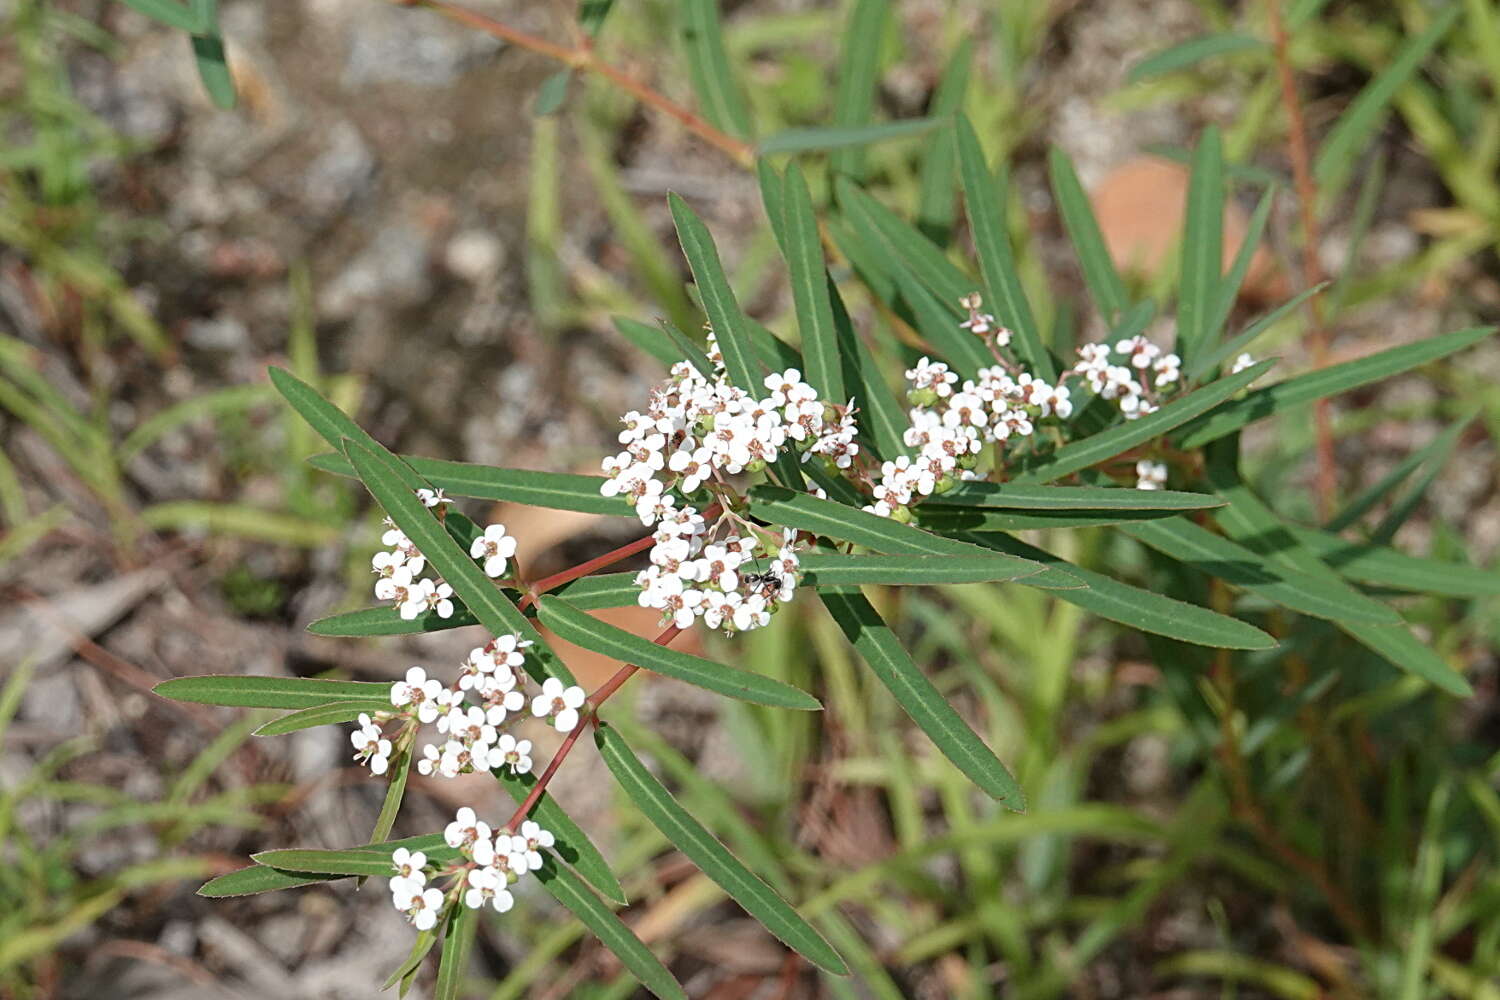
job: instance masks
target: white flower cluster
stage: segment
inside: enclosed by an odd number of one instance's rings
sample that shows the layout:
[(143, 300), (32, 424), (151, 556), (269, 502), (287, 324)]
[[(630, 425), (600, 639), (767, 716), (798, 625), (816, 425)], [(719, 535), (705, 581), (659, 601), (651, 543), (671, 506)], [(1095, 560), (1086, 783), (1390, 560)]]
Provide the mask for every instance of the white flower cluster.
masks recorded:
[[(416, 579), (426, 566), (426, 559), (404, 532), (387, 518), (382, 540), (388, 551), (377, 552), (372, 559), (372, 570), (377, 577), (374, 592), (377, 599), (395, 601), (402, 619), (411, 620), (428, 611), (436, 611), (440, 618), (448, 619), (454, 614), (453, 591), (449, 584), (430, 578)], [(476, 538), (470, 548), (470, 556), (480, 562), (487, 576), (497, 578), (505, 574), (508, 560), (516, 551), (516, 538), (507, 535), (505, 525), (490, 524), (481, 536)], [(451, 502), (438, 491), (424, 490), (416, 491), (428, 507)]]
[[(1136, 419), (1155, 411), (1158, 407), (1151, 401), (1152, 389), (1164, 389), (1178, 383), (1181, 378), (1181, 359), (1175, 354), (1165, 352), (1141, 335), (1117, 341), (1112, 350), (1106, 343), (1091, 343), (1078, 348), (1079, 360), (1070, 373), (1084, 376), (1094, 394), (1115, 402), (1126, 419)], [(1124, 355), (1125, 364), (1117, 364), (1112, 361), (1112, 355)]]
[[(873, 503), (863, 509), (884, 516), (904, 517), (904, 508), (922, 497), (948, 490), (957, 480), (970, 479), (984, 445), (1033, 435), (1036, 421), (1052, 417), (1065, 420), (1074, 411), (1068, 387), (1052, 385), (1025, 372), (1014, 376), (1000, 364), (978, 370), (976, 379), (958, 384), (958, 377), (946, 364), (923, 357), (907, 374), (910, 423), (903, 436), (904, 444), (916, 451), (915, 457), (900, 456), (881, 465), (881, 478), (874, 486)], [(992, 330), (992, 318), (980, 316), (978, 325)], [(972, 309), (977, 308), (977, 295), (963, 300)]]
[(1137, 476), (1137, 489), (1144, 490), (1158, 490), (1164, 488), (1168, 477), (1168, 467), (1163, 463), (1142, 459), (1137, 462), (1135, 467)]
[[(643, 524), (656, 528), (650, 566), (637, 576), (641, 606), (658, 609), (680, 629), (701, 618), (709, 628), (742, 631), (765, 626), (778, 604), (790, 599), (796, 585), (798, 560), (790, 532), (774, 547), (757, 536), (758, 529), (726, 509), (711, 526), (699, 511), (727, 475), (758, 472), (789, 450), (800, 453), (802, 461), (819, 455), (835, 468), (848, 469), (858, 456), (852, 402), (841, 407), (822, 401), (796, 368), (767, 376), (762, 383), (769, 394), (759, 400), (723, 377), (722, 360), (710, 334), (710, 355), (719, 373), (711, 380), (685, 361), (674, 365), (667, 380), (652, 393), (647, 410), (626, 413), (619, 439), (625, 450), (601, 463), (607, 478), (600, 493), (629, 498)], [(719, 529), (726, 525), (744, 527), (745, 534)]]
[[(468, 806), (459, 809), (453, 822), (444, 830), (444, 841), (461, 855), (459, 863), (443, 868), (431, 863), (423, 852), (400, 848), (393, 852), (391, 860), (395, 875), (388, 880), (394, 906), (419, 930), (432, 930), (451, 900), (461, 900), (466, 907), (476, 910), (488, 905), (502, 914), (513, 908), (514, 899), (508, 888), (529, 872), (537, 871), (543, 864), (542, 849), (554, 846), (554, 835), (529, 819), (521, 825), (519, 833), (495, 832)], [(429, 885), (429, 879), (451, 876), (450, 889), (446, 892)]]

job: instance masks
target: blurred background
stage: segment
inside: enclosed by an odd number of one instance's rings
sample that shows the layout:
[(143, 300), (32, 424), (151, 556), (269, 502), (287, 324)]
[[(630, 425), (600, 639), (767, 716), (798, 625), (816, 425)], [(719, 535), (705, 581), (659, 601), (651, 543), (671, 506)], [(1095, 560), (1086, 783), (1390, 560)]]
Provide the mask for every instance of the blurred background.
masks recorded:
[[(378, 887), (341, 882), (258, 898), (202, 900), (194, 888), (269, 846), (352, 846), (372, 826), (382, 792), (351, 760), (341, 728), (254, 739), (262, 714), (167, 703), (148, 691), (167, 676), (221, 672), (395, 678), (413, 663), (454, 666), (472, 643), (460, 632), (367, 643), (307, 636), (307, 621), (366, 604), (379, 520), (361, 490), (303, 465), (320, 447), (265, 382), (267, 364), (290, 365), (398, 451), (527, 468), (590, 472), (663, 367), (617, 332), (612, 316), (698, 327), (664, 199), (676, 190), (709, 221), (746, 310), (778, 331), (791, 328), (790, 302), (753, 173), (594, 77), (548, 85), (554, 64), (431, 13), (369, 0), (224, 0), (220, 16), (241, 101), (220, 111), (202, 94), (186, 37), (115, 1), (0, 0), (0, 834), (0, 996), (21, 998), (373, 997), (412, 936)], [(797, 606), (715, 656), (792, 662), (830, 707), (818, 720), (727, 702), (664, 679), (635, 685), (618, 717), (695, 812), (753, 866), (770, 857), (792, 873), (788, 890), (857, 968), (846, 983), (815, 980), (612, 794), (593, 754), (576, 754), (553, 787), (629, 880), (629, 921), (700, 997), (1500, 997), (1497, 601), (1427, 598), (1405, 609), (1480, 692), (1463, 703), (1396, 679), (1312, 718), (1292, 704), (1259, 716), (1247, 739), (1258, 814), (1235, 813), (1213, 745), (1177, 708), (1143, 639), (1027, 589), (975, 586), (913, 591), (889, 605), (918, 660), (967, 711), (1028, 789), (1030, 813), (1000, 815), (912, 730), (817, 609)], [(1225, 218), (1232, 252), (1268, 182), (1281, 187), (1237, 313), (1242, 322), (1306, 288), (1270, 17), (1279, 10), (1302, 113), (1315, 143), (1354, 102), (1378, 97), (1367, 143), (1320, 171), (1318, 266), (1330, 279), (1327, 356), (1310, 357), (1302, 312), (1281, 321), (1259, 347), (1294, 372), (1500, 316), (1500, 12), (1490, 0), (1119, 0), (891, 1), (746, 0), (721, 4), (729, 52), (759, 133), (828, 123), (835, 109), (841, 36), (851, 16), (870, 18), (883, 39), (873, 115), (886, 121), (962, 105), (992, 154), (1009, 157), (1025, 281), (1047, 329), (1099, 338), (1046, 181), (1049, 146), (1071, 155), (1115, 255), (1145, 289), (1166, 287), (1186, 189), (1185, 151), (1207, 123), (1222, 125), (1240, 196)], [(1447, 363), (1335, 400), (1338, 487), (1345, 498), (1400, 472), (1409, 486), (1374, 506), (1375, 534), (1408, 551), (1493, 567), (1500, 534), (1494, 440), (1500, 425), (1500, 346), (1491, 340)], [(465, 996), (633, 997), (633, 982), (546, 898), (533, 895), (483, 928)], [(670, 0), (620, 0), (598, 37), (603, 57), (683, 104), (696, 103)], [(470, 515), (506, 521), (530, 573), (553, 571), (635, 537), (633, 525), (580, 514), (470, 506)], [(1254, 467), (1283, 510), (1313, 518), (1311, 420), (1279, 418), (1246, 436)], [(920, 137), (887, 141), (858, 154), (872, 192), (939, 233), (954, 225), (952, 206), (923, 188)], [(501, 806), (493, 782), (414, 780), (397, 836), (435, 831), (458, 804)], [(566, 42), (570, 3), (474, 2), (507, 25)], [(1082, 531), (1070, 559), (1138, 574), (1141, 552)], [(1355, 936), (1298, 857), (1327, 873), (1364, 925)], [(887, 322), (866, 296), (851, 295), (857, 326)], [(825, 155), (800, 160), (826, 194)]]

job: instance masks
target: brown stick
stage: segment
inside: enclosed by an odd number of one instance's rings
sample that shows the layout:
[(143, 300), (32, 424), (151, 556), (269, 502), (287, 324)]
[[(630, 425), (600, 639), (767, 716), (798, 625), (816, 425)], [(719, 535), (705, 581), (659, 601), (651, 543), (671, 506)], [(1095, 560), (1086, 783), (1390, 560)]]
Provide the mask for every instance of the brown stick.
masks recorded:
[(678, 121), (697, 136), (723, 152), (740, 165), (748, 168), (754, 165), (755, 151), (751, 145), (720, 130), (691, 110), (673, 101), (648, 85), (600, 59), (590, 45), (568, 48), (519, 30), (470, 9), (442, 0), (408, 0), (409, 5), (426, 7), (454, 21), (474, 28), (514, 45), (547, 57), (579, 71), (598, 74), (633, 96), (642, 103)]
[[(1288, 152), (1296, 190), (1303, 236), (1301, 259), (1304, 282), (1307, 288), (1316, 287), (1324, 278), (1317, 251), (1321, 242), (1316, 212), (1317, 189), (1311, 168), (1311, 152), (1288, 50), (1289, 40), (1282, 13), (1281, 0), (1266, 0), (1283, 107), (1288, 118)], [(1337, 488), (1336, 470), (1329, 400), (1325, 397), (1317, 400), (1314, 409), (1317, 469), (1315, 489), (1323, 519), (1333, 516)], [(1320, 368), (1327, 364), (1329, 336), (1321, 296), (1313, 294), (1306, 303), (1311, 320), (1309, 337), (1314, 367)]]

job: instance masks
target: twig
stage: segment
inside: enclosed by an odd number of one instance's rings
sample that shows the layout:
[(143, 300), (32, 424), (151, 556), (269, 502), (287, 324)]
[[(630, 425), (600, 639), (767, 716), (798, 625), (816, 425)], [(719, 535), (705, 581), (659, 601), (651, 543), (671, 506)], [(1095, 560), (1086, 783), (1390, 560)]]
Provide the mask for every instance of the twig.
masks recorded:
[[(1324, 280), (1318, 254), (1321, 239), (1316, 213), (1317, 190), (1311, 167), (1310, 146), (1288, 51), (1289, 39), (1283, 17), (1281, 0), (1266, 0), (1283, 106), (1288, 119), (1288, 152), (1296, 189), (1303, 239), (1301, 258), (1304, 285), (1312, 289)], [(1317, 470), (1314, 487), (1323, 519), (1333, 515), (1337, 488), (1334, 448), (1329, 400), (1325, 397), (1316, 400), (1314, 408)], [(1328, 333), (1321, 295), (1309, 296), (1307, 307), (1311, 318), (1310, 343), (1314, 367), (1321, 368), (1327, 364)]]
[(519, 30), (487, 16), (444, 0), (402, 0), (406, 5), (426, 7), (456, 22), (472, 27), (516, 46), (544, 56), (576, 70), (600, 75), (644, 104), (678, 121), (697, 136), (723, 152), (741, 166), (748, 168), (754, 165), (755, 151), (751, 145), (720, 130), (691, 110), (675, 102), (650, 86), (600, 59), (590, 44), (569, 48)]

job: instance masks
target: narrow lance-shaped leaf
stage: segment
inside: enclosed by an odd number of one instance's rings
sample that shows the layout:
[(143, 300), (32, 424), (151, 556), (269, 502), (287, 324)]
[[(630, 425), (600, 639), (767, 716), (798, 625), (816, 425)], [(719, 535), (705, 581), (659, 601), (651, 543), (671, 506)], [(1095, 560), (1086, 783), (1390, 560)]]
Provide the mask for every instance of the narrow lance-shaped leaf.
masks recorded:
[(381, 706), (368, 701), (342, 701), (302, 709), (280, 717), (261, 726), (252, 733), (256, 736), (265, 737), (285, 734), (324, 725), (352, 722), (362, 714), (378, 711)]
[(1188, 450), (1199, 448), (1257, 420), (1262, 419), (1289, 407), (1346, 391), (1401, 373), (1468, 347), (1494, 334), (1494, 326), (1459, 331), (1392, 348), (1363, 358), (1330, 366), (1250, 392), (1219, 410), (1197, 419), (1175, 435), (1179, 447)]
[(1461, 435), (1478, 415), (1472, 414), (1454, 423), (1426, 445), (1415, 451), (1379, 480), (1349, 500), (1343, 508), (1329, 520), (1324, 529), (1330, 532), (1338, 532), (1353, 524), (1394, 490), (1418, 468), (1436, 456), (1449, 453)]
[[(956, 152), (951, 142), (941, 135), (927, 145), (921, 160), (920, 193), (916, 218), (918, 227), (922, 233), (941, 244), (946, 244), (954, 220), (956, 204), (955, 189), (955, 164)], [(974, 46), (973, 38), (966, 35), (949, 57), (931, 104), (930, 115), (950, 121), (961, 108), (967, 91)]]
[(390, 761), (388, 782), (386, 795), (374, 828), (369, 839), (372, 844), (385, 841), (390, 835), (403, 800), (412, 761), (412, 745), (409, 744), (404, 750), (399, 750)]
[(1022, 483), (994, 483), (982, 481), (960, 482), (949, 492), (925, 498), (922, 505), (981, 507), (1051, 511), (1092, 510), (1194, 510), (1223, 506), (1223, 501), (1217, 495), (1164, 490), (1144, 490), (1116, 487), (1033, 485)]
[(208, 898), (224, 898), (262, 893), (325, 883), (346, 876), (294, 872), (284, 871), (259, 865), (252, 865), (212, 879), (199, 888), (196, 894)]
[(1017, 474), (1013, 480), (1020, 483), (1040, 483), (1059, 478), (1106, 460), (1153, 439), (1213, 409), (1266, 373), (1275, 362), (1268, 359), (1238, 373), (1224, 377), (1171, 402), (1144, 417), (1117, 425), (1103, 432), (1062, 446), (1048, 459)]
[(1036, 561), (1062, 570), (1085, 585), (1082, 589), (1058, 589), (1054, 596), (1105, 618), (1134, 628), (1202, 646), (1242, 649), (1269, 649), (1278, 645), (1273, 637), (1249, 624), (1196, 605), (1180, 601), (1118, 581), (1109, 576), (1085, 569), (1010, 536), (993, 534), (971, 535), (964, 536), (973, 542)]
[(535, 876), (544, 889), (577, 917), (643, 986), (662, 1000), (687, 1000), (687, 995), (672, 975), (643, 942), (576, 876), (548, 857)]
[(814, 964), (837, 975), (847, 975), (847, 966), (827, 942), (797, 914), (789, 903), (749, 870), (692, 817), (645, 767), (611, 726), (599, 725), (594, 740), (607, 767), (635, 806), (684, 854), (770, 932)]
[(1217, 310), (1222, 262), (1224, 192), (1222, 144), (1217, 127), (1209, 126), (1201, 136), (1193, 157), (1185, 214), (1185, 227), (1180, 259), (1177, 317), (1179, 352), (1189, 362), (1205, 347), (1214, 331), (1210, 329)]
[[(596, 890), (610, 900), (622, 905), (628, 902), (624, 889), (602, 854), (581, 828), (545, 790), (532, 806), (529, 817), (554, 835), (555, 841), (552, 852), (557, 858), (566, 863)], [(490, 772), (501, 786), (518, 805), (525, 801), (535, 787), (538, 779), (533, 773), (517, 774), (507, 767)]]
[(819, 589), (819, 597), (843, 632), (879, 680), (890, 691), (904, 712), (924, 731), (942, 753), (975, 784), (1009, 810), (1023, 811), (1026, 796), (1002, 763), (922, 673), (872, 605), (856, 587)]
[(859, 410), (856, 420), (868, 443), (873, 443), (874, 457), (889, 459), (904, 452), (902, 436), (906, 423), (905, 414), (888, 385), (867, 345), (860, 339), (840, 295), (830, 279), (829, 292), (846, 388)]
[(761, 675), (728, 667), (703, 658), (664, 646), (590, 616), (557, 597), (544, 596), (541, 601), (540, 621), (564, 639), (597, 653), (737, 699), (771, 706), (804, 710), (818, 710), (822, 707), (814, 697), (794, 687)]
[(872, 585), (916, 586), (1009, 581), (1033, 574), (1035, 570), (1020, 561), (993, 555), (960, 556), (956, 555), (928, 556), (900, 555), (853, 555), (825, 552), (813, 552), (802, 555), (800, 568), (804, 575), (804, 585), (816, 587)]
[(787, 169), (782, 188), (784, 242), (783, 246), (800, 334), (807, 381), (818, 390), (822, 398), (842, 405), (846, 398), (838, 340), (828, 288), (828, 279), (810, 193), (799, 168), (794, 162)]
[[(451, 496), (493, 500), (554, 509), (619, 516), (632, 514), (631, 504), (619, 497), (604, 497), (599, 493), (604, 477), (503, 468), (460, 462), (403, 455), (398, 459), (411, 469), (416, 477), (413, 488), (429, 484)], [(347, 458), (339, 454), (321, 454), (308, 459), (314, 467), (339, 475), (357, 478)]]
[[(1131, 509), (1086, 509), (1053, 511), (931, 505), (925, 502), (913, 509), (914, 523), (930, 531), (949, 536), (964, 532), (1012, 532), (1028, 530), (1088, 527), (1125, 524), (1162, 519), (1177, 516), (1172, 510), (1155, 508)], [(1036, 585), (1044, 574), (1023, 580), (1027, 585)]]
[(300, 709), (321, 706), (336, 702), (361, 701), (380, 706), (389, 706), (390, 685), (382, 683), (243, 675), (203, 675), (171, 679), (156, 685), (153, 690), (156, 694), (179, 701), (238, 707)]
[(942, 250), (920, 232), (847, 179), (840, 178), (835, 181), (835, 190), (840, 210), (872, 253), (877, 253), (886, 271), (904, 266), (956, 314), (959, 299), (977, 289), (978, 283), (951, 263)]
[(746, 319), (735, 299), (712, 238), (706, 225), (676, 193), (669, 195), (669, 204), (682, 248), (693, 275), (705, 313), (716, 336), (727, 374), (731, 382), (753, 394), (758, 394), (762, 382), (752, 353)]
[(684, 358), (682, 352), (677, 348), (661, 328), (623, 316), (612, 316), (611, 321), (617, 331), (637, 347), (649, 354), (664, 366), (669, 368)]
[(408, 488), (402, 484), (396, 467), (405, 467), (378, 443), (373, 450), (350, 440), (345, 442), (346, 454), (371, 494), (462, 600), (466, 607), (493, 636), (514, 633), (533, 642), (525, 667), (538, 681), (552, 675), (571, 683), (571, 674), (528, 621), (458, 545)]
[(1074, 247), (1087, 286), (1100, 313), (1107, 323), (1113, 323), (1129, 303), (1124, 284), (1115, 268), (1097, 221), (1071, 161), (1061, 149), (1054, 147), (1050, 152), (1048, 160), (1052, 189), (1070, 239)]
[(995, 359), (981, 338), (962, 328), (951, 307), (944, 305), (905, 268), (897, 266), (892, 275), (901, 294), (912, 314), (919, 332), (933, 347), (937, 356), (948, 360), (957, 372), (964, 374), (974, 373), (995, 363)]
[(693, 88), (706, 118), (719, 129), (742, 138), (749, 137), (752, 132), (750, 115), (730, 66), (716, 0), (683, 0), (678, 6), (682, 32)]
[(1450, 561), (1412, 556), (1381, 546), (1351, 542), (1332, 534), (1296, 525), (1287, 525), (1296, 541), (1346, 578), (1372, 586), (1457, 597), (1476, 597), (1500, 594), (1500, 570), (1480, 568)]
[[(343, 452), (343, 440), (348, 439), (370, 448), (381, 448), (379, 444), (355, 422), (310, 386), (282, 368), (271, 366), (268, 371), (271, 382), (288, 402), (327, 443), (337, 451)], [(397, 474), (401, 481), (412, 490), (428, 485), (421, 476), (398, 462)]]
[[(1214, 335), (1225, 328), (1262, 238), (1277, 191), (1276, 187), (1270, 188), (1263, 193), (1237, 250), (1229, 271), (1219, 282), (1214, 298), (1214, 304), (1208, 326)], [(1212, 337), (1200, 347), (1200, 354), (1207, 349), (1212, 342)]]
[(938, 123), (933, 118), (911, 118), (856, 127), (811, 127), (786, 129), (765, 137), (756, 144), (757, 152), (763, 155), (831, 150), (836, 155), (862, 151), (862, 147), (885, 141), (915, 137), (932, 130)]
[(460, 904), (453, 908), (447, 920), (440, 956), (437, 979), (434, 987), (433, 1000), (458, 1000), (478, 924), (478, 912)]
[(1266, 51), (1269, 47), (1263, 40), (1247, 36), (1228, 33), (1218, 33), (1193, 38), (1153, 54), (1139, 61), (1129, 71), (1125, 80), (1130, 84), (1192, 67), (1205, 60), (1215, 57), (1251, 51)]
[[(882, 41), (889, 16), (889, 0), (856, 0), (842, 35), (842, 50), (834, 97), (834, 125), (842, 129), (860, 129), (868, 126), (874, 109)], [(829, 167), (832, 172), (859, 179), (863, 175), (864, 151), (858, 145), (838, 148), (830, 158)]]
[(1327, 286), (1326, 282), (1305, 290), (1247, 325), (1242, 331), (1231, 338), (1200, 352), (1195, 360), (1185, 366), (1184, 370), (1188, 381), (1195, 381), (1231, 357), (1246, 350), (1255, 339), (1279, 322), (1313, 296), (1322, 292)]
[(295, 848), (266, 850), (252, 856), (258, 864), (287, 871), (366, 877), (382, 877), (394, 874), (392, 853), (399, 848), (426, 854), (430, 862), (441, 864), (460, 860), (460, 852), (448, 847), (441, 834), (430, 834), (419, 837), (342, 849), (309, 849)]
[(997, 195), (995, 180), (986, 164), (978, 139), (966, 117), (958, 115), (955, 124), (958, 163), (968, 215), (989, 304), (1001, 322), (1013, 332), (1015, 350), (1025, 365), (1039, 377), (1051, 383), (1056, 380), (1055, 367), (1041, 339), (1040, 331), (1023, 290), (1006, 226), (1006, 215), (1003, 200)]

